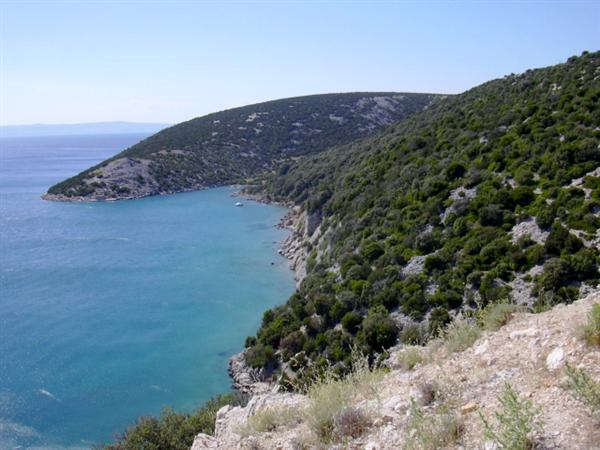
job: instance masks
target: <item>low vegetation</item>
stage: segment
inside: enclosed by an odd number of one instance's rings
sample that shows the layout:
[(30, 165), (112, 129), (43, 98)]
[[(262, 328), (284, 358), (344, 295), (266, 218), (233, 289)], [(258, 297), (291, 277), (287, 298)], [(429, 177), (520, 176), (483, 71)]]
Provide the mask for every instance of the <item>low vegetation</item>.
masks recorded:
[(296, 409), (288, 407), (268, 407), (260, 410), (250, 417), (244, 425), (237, 431), (240, 435), (245, 437), (255, 435), (261, 433), (274, 431), (280, 427), (289, 426), (299, 422), (301, 419), (301, 412)]
[(522, 399), (510, 384), (506, 384), (504, 391), (498, 398), (501, 405), (501, 410), (495, 413), (495, 422), (491, 422), (480, 414), (485, 430), (485, 436), (496, 444), (498, 449), (503, 450), (529, 450), (533, 449), (536, 441), (536, 436), (542, 429), (543, 424), (538, 418), (540, 413), (529, 400)]
[(443, 405), (439, 407), (432, 413), (426, 413), (413, 398), (411, 403), (410, 412), (410, 417), (408, 425), (407, 432), (410, 437), (406, 442), (403, 448), (405, 450), (435, 450), (443, 448), (458, 441), (463, 431), (463, 423), (460, 415)]
[[(317, 152), (267, 165), (271, 173), (258, 177), (251, 191), (273, 200), (299, 205), (320, 231), (303, 243), (309, 257), (306, 277), (286, 303), (265, 312), (258, 332), (247, 339), (246, 363), (255, 368), (265, 367), (286, 388), (305, 392), (309, 399), (305, 420), (320, 443), (343, 442), (345, 423), (368, 424), (369, 410), (352, 411), (350, 399), (361, 398), (377, 401), (376, 382), (383, 373), (375, 366), (397, 342), (417, 346), (434, 337), (450, 354), (470, 348), (484, 330), (494, 330), (506, 324), (514, 310), (510, 302), (532, 303), (534, 311), (577, 300), (581, 286), (597, 286), (600, 281), (597, 234), (600, 228), (600, 83), (600, 52), (585, 52), (558, 65), (493, 80), (457, 96), (446, 98), (374, 135)], [(508, 385), (499, 399), (501, 406), (493, 421), (482, 416), (487, 436), (503, 449), (530, 450), (541, 427), (536, 408)], [(216, 184), (257, 173), (250, 167), (229, 166), (228, 157), (238, 152), (209, 153), (194, 150), (195, 154), (207, 157), (211, 167), (235, 167), (226, 177), (217, 169), (204, 179)], [(413, 429), (440, 426), (443, 443), (456, 435), (452, 410), (431, 418), (428, 411), (414, 409)], [(166, 188), (184, 185), (183, 174), (199, 170), (192, 164), (164, 161), (159, 156), (155, 175)], [(148, 156), (172, 143), (178, 133), (202, 122), (189, 122), (131, 150), (134, 157)], [(600, 307), (594, 307), (582, 336), (590, 345), (599, 345)], [(573, 393), (594, 392), (588, 378), (575, 371), (571, 373)], [(416, 352), (409, 350), (399, 360), (408, 370), (420, 362)], [(279, 427), (275, 418), (264, 416), (257, 428)], [(437, 435), (422, 441), (422, 448), (439, 443)], [(534, 230), (519, 236), (516, 230), (523, 224)], [(526, 290), (512, 289), (519, 283), (528, 285)], [(275, 143), (266, 154), (281, 150)], [(366, 355), (357, 361), (352, 352)], [(328, 145), (337, 140), (337, 129)]]
[[(421, 110), (437, 96), (426, 94), (374, 93), (348, 93), (317, 95), (283, 99), (217, 112), (169, 127), (96, 166), (51, 187), (48, 193), (68, 197), (80, 196), (92, 199), (99, 197), (122, 197), (174, 192), (228, 184), (240, 183), (277, 167), (284, 172), (294, 157), (317, 153), (329, 147), (350, 142), (369, 135), (382, 128)], [(149, 161), (149, 172), (143, 175), (134, 171), (128, 174), (111, 177), (105, 170), (108, 163), (119, 160)]]
[(500, 301), (502, 302), (488, 304), (479, 314), (479, 319), (482, 329), (489, 331), (495, 331), (507, 324), (513, 314), (517, 311), (517, 307), (513, 304), (506, 301)]
[(405, 370), (412, 370), (416, 365), (424, 361), (423, 353), (423, 349), (421, 347), (409, 346), (404, 348), (398, 353), (396, 358), (396, 362), (399, 366)]
[(582, 339), (586, 341), (589, 345), (596, 346), (600, 346), (600, 304), (594, 304), (588, 316), (588, 319), (581, 329), (580, 333)]
[(463, 351), (471, 347), (479, 337), (481, 335), (481, 331), (477, 325), (477, 323), (461, 316), (458, 316), (453, 322), (449, 324), (443, 332), (443, 340), (446, 351), (450, 354)]
[(352, 358), (352, 371), (345, 376), (341, 377), (331, 370), (327, 371), (316, 381), (309, 386), (306, 392), (309, 399), (309, 404), (305, 412), (305, 418), (312, 432), (321, 443), (339, 442), (352, 435), (349, 423), (356, 422), (360, 425), (360, 429), (364, 431), (370, 419), (367, 411), (351, 409), (351, 405), (358, 400), (372, 400), (378, 398), (377, 384), (383, 378), (383, 370), (370, 368), (366, 357), (355, 353)]
[[(264, 179), (254, 190), (277, 200), (297, 204), (320, 223), (320, 234), (305, 244), (311, 260), (306, 277), (287, 303), (265, 313), (255, 343), (270, 351), (269, 364), (282, 366), (300, 353), (315, 372), (329, 364), (348, 371), (351, 346), (357, 346), (372, 358), (399, 342), (419, 345), (445, 327), (460, 310), (489, 308), (483, 321), (484, 329), (501, 326), (510, 316), (507, 300), (530, 303), (537, 299), (548, 305), (576, 300), (581, 284), (597, 285), (600, 251), (593, 243), (600, 224), (600, 177), (596, 170), (600, 165), (600, 130), (600, 78), (596, 76), (600, 53), (585, 53), (561, 64), (491, 81), (455, 97), (444, 99), (377, 135), (300, 159)], [(536, 242), (529, 234), (515, 235), (514, 226), (524, 223), (542, 237)], [(532, 296), (511, 289), (516, 281), (530, 284)], [(313, 377), (308, 370), (300, 376)], [(411, 320), (397, 321), (399, 315)]]
[(101, 447), (107, 450), (162, 450), (166, 449), (175, 450), (189, 450), (197, 433), (214, 434), (216, 414), (221, 407), (227, 405), (245, 405), (247, 400), (244, 395), (237, 393), (231, 393), (217, 396), (208, 401), (194, 413), (181, 413), (175, 412), (170, 409), (165, 409), (159, 417), (142, 417), (122, 434), (116, 437), (114, 443)]
[(565, 371), (568, 381), (567, 386), (574, 396), (587, 407), (591, 415), (600, 420), (600, 383), (592, 379), (590, 375), (583, 369), (575, 368), (567, 363), (565, 366)]

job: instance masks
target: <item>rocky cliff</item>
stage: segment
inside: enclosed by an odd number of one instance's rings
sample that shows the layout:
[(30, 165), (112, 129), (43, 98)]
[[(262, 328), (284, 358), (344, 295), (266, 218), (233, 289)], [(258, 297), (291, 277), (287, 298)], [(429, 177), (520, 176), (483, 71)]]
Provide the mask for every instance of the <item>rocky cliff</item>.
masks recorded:
[[(463, 347), (456, 347), (455, 337), (449, 334), (423, 347), (398, 346), (391, 349), (386, 370), (365, 373), (334, 393), (335, 382), (329, 382), (330, 389), (310, 390), (307, 395), (269, 392), (254, 396), (246, 408), (225, 406), (217, 414), (215, 436), (198, 435), (191, 449), (294, 449), (307, 448), (358, 449), (414, 449), (437, 448), (460, 449), (494, 449), (502, 447), (486, 431), (485, 420), (493, 431), (496, 425), (495, 413), (507, 413), (507, 385), (512, 388), (524, 417), (526, 408), (533, 412), (528, 423), (533, 425), (528, 435), (534, 448), (596, 450), (600, 442), (600, 400), (586, 404), (573, 388), (573, 378), (566, 369), (568, 365), (575, 374), (587, 373), (589, 386), (596, 384), (596, 396), (600, 396), (600, 347), (582, 339), (582, 331), (594, 304), (600, 304), (600, 292), (596, 291), (585, 298), (568, 305), (558, 305), (551, 310), (538, 314), (515, 312), (506, 316), (507, 324), (495, 331), (483, 331), (476, 340), (459, 340)], [(325, 433), (316, 426), (320, 414), (331, 414), (336, 408), (340, 409), (331, 424), (331, 433)], [(517, 414), (508, 402), (508, 414)]]

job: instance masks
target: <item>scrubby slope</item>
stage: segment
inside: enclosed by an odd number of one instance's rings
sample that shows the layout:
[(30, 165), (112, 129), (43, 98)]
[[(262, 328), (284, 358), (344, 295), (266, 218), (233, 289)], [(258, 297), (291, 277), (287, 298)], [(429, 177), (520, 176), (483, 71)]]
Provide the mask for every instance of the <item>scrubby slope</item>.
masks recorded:
[[(449, 352), (455, 344), (450, 337), (413, 350), (419, 353), (418, 363), (411, 369), (400, 367), (406, 347), (393, 348), (388, 363), (392, 368), (387, 374), (382, 371), (360, 372), (342, 386), (333, 381), (326, 382), (306, 395), (273, 393), (255, 396), (246, 407), (224, 407), (218, 412), (214, 437), (202, 434), (196, 438), (192, 450), (215, 449), (285, 449), (320, 448), (381, 450), (390, 449), (497, 449), (499, 443), (487, 433), (482, 417), (490, 423), (490, 429), (498, 434), (501, 430), (494, 418), (496, 413), (505, 413), (508, 420), (507, 434), (515, 438), (524, 437), (536, 448), (582, 450), (596, 450), (600, 441), (600, 346), (581, 339), (581, 329), (587, 320), (594, 304), (600, 309), (600, 294), (596, 293), (567, 306), (561, 305), (541, 314), (516, 313), (502, 329), (485, 332), (464, 351)], [(589, 377), (588, 389), (592, 396), (595, 388), (596, 403), (583, 401), (571, 385), (573, 379), (566, 370), (567, 364), (579, 374), (584, 373)], [(505, 408), (500, 402), (511, 391), (517, 396)], [(532, 448), (514, 446), (505, 448)], [(525, 417), (529, 409), (531, 417)]]
[(284, 99), (222, 111), (185, 122), (166, 129), (146, 139), (106, 161), (50, 188), (45, 198), (56, 200), (98, 200), (128, 198), (185, 191), (243, 181), (273, 168), (280, 162), (295, 157), (318, 152), (331, 146), (346, 143), (368, 135), (425, 108), (436, 96), (425, 94), (377, 93), (350, 93), (319, 95)]
[(453, 98), (445, 99), (378, 135), (286, 166), (267, 182), (267, 198), (301, 205), (307, 220), (300, 233), (304, 242), (307, 274), (297, 291), (285, 305), (266, 312), (256, 338), (247, 339), (246, 361), (253, 367), (265, 366), (264, 377), (273, 371), (284, 386), (331, 363), (341, 372), (348, 369), (352, 344), (369, 354), (380, 352), (398, 342), (421, 342), (450, 320), (458, 310), (475, 308), (506, 298), (536, 308), (572, 301), (598, 282), (600, 219), (600, 52), (570, 58), (566, 63), (493, 80)]

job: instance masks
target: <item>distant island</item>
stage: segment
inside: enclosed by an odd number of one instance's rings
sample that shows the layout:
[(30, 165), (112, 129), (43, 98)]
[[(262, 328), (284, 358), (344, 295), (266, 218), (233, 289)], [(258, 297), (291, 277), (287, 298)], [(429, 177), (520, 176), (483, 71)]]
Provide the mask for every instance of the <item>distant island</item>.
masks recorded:
[(146, 123), (114, 121), (109, 122), (78, 123), (72, 124), (42, 124), (20, 125), (12, 125), (0, 126), (0, 138), (29, 137), (57, 136), (74, 135), (115, 134), (136, 133), (155, 133), (171, 125), (163, 123)]

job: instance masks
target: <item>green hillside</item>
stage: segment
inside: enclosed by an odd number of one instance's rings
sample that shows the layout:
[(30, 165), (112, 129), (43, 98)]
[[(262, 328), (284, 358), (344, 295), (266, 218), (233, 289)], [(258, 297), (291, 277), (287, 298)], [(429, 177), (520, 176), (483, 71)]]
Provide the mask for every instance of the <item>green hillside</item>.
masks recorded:
[(332, 149), (281, 167), (278, 173), (266, 179), (266, 194), (273, 199), (294, 202), (321, 225), (305, 243), (308, 256), (306, 277), (286, 304), (266, 312), (256, 337), (247, 338), (246, 362), (255, 367), (284, 368), (282, 382), (307, 375), (330, 363), (343, 372), (348, 367), (351, 345), (373, 354), (381, 352), (398, 341), (417, 343), (429, 338), (460, 310), (478, 309), (489, 303), (510, 299), (540, 310), (558, 302), (569, 302), (598, 281), (600, 202), (600, 53), (586, 53), (565, 63), (491, 81), (454, 97), (445, 99), (376, 136)]
[(308, 96), (279, 100), (227, 110), (191, 120), (166, 129), (146, 139), (108, 160), (50, 188), (45, 198), (56, 200), (100, 200), (139, 197), (192, 190), (207, 187), (241, 182), (274, 168), (281, 162), (295, 157), (318, 152), (335, 145), (344, 144), (369, 135), (375, 131), (422, 110), (437, 96), (426, 94), (374, 93), (351, 93)]

